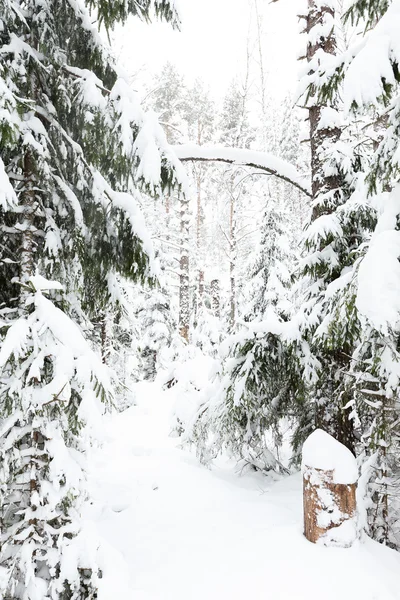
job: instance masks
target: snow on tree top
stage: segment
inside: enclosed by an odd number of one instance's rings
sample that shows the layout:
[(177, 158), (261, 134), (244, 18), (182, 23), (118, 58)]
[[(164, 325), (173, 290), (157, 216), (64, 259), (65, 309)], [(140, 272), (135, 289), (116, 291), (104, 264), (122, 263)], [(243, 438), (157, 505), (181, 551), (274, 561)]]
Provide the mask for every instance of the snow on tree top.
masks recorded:
[(356, 460), (350, 450), (327, 433), (320, 429), (316, 429), (307, 439), (303, 445), (302, 456), (302, 472), (308, 467), (328, 471), (333, 471), (333, 482), (340, 484), (351, 484), (357, 481), (358, 477), (358, 472)]

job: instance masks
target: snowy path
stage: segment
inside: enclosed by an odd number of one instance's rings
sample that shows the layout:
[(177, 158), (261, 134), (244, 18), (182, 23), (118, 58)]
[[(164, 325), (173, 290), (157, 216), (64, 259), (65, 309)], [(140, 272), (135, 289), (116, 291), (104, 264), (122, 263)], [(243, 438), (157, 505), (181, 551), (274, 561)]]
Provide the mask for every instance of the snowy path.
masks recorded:
[[(145, 393), (139, 405), (112, 419), (109, 432), (110, 441), (96, 458), (92, 473), (98, 499), (108, 504), (96, 521), (102, 536), (123, 555), (127, 565), (122, 596), (114, 593), (110, 600), (226, 600), (242, 599), (373, 600), (400, 600), (400, 555), (371, 542), (348, 549), (321, 548), (308, 543), (302, 535), (301, 479), (297, 475), (274, 484), (256, 473), (239, 477), (228, 464), (219, 464), (210, 471), (200, 466), (194, 456), (176, 447), (176, 440), (168, 437), (169, 404), (167, 393), (156, 393), (156, 387), (142, 388)], [(124, 561), (118, 559), (114, 568), (120, 568)]]

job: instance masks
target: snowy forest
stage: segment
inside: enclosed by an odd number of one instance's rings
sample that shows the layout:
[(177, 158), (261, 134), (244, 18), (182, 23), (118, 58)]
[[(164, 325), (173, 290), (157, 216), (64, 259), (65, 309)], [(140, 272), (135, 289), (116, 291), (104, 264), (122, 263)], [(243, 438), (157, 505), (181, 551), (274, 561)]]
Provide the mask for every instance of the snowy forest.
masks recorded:
[[(216, 90), (208, 81), (170, 59), (158, 26), (181, 36), (194, 0), (0, 0), (0, 600), (218, 600), (241, 598), (283, 600), (400, 600), (400, 4), (399, 0), (236, 0), (244, 17), (245, 43), (241, 59)], [(160, 57), (155, 69), (144, 46), (139, 58), (122, 45), (129, 23), (140, 23)], [(279, 66), (290, 13), (297, 24), (296, 78)], [(222, 32), (230, 28), (230, 14), (220, 24), (212, 10), (203, 16)], [(270, 83), (273, 61), (286, 84), (280, 89)]]

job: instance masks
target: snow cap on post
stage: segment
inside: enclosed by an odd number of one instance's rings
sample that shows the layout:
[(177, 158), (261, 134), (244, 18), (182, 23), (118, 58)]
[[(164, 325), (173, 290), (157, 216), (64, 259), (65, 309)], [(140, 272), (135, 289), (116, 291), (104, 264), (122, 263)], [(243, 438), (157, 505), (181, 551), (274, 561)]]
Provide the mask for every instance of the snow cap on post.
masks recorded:
[(352, 453), (342, 444), (321, 429), (317, 429), (309, 437), (303, 445), (302, 467), (303, 480), (304, 534), (307, 539), (314, 543), (318, 542), (328, 546), (350, 547), (357, 538), (356, 484), (358, 473), (356, 460)]
[(308, 468), (312, 468), (325, 471), (332, 471), (333, 484), (351, 484), (356, 482), (358, 478), (358, 470), (356, 460), (354, 456), (348, 448), (321, 429), (316, 429), (307, 439), (303, 445), (302, 454), (302, 474)]

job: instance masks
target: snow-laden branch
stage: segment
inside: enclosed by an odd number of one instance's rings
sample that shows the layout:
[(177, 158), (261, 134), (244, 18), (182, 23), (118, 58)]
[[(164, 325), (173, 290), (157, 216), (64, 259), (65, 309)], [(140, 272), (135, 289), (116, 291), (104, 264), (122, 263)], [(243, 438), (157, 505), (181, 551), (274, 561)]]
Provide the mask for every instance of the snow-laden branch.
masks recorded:
[(288, 183), (294, 186), (306, 195), (311, 197), (311, 191), (310, 186), (305, 177), (291, 164), (283, 160), (268, 153), (250, 150), (246, 149), (232, 148), (221, 146), (199, 146), (192, 144), (187, 144), (183, 145), (175, 145), (173, 148), (178, 158), (182, 161), (194, 161), (221, 162), (254, 168), (261, 170), (279, 178)]

